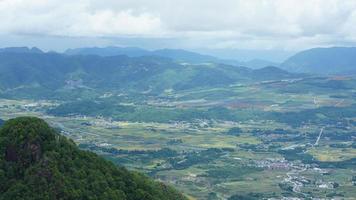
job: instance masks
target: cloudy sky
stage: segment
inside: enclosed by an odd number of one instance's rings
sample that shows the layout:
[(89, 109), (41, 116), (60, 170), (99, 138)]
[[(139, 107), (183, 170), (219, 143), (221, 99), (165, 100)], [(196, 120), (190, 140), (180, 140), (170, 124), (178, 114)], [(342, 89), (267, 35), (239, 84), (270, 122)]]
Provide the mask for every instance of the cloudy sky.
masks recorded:
[(356, 46), (356, 0), (178, 0), (56, 0), (0, 0), (0, 46), (38, 46), (43, 49), (60, 51), (69, 48), (87, 46), (137, 46), (147, 48), (174, 48), (197, 49), (204, 51), (237, 51), (241, 50), (258, 51), (296, 51), (312, 47), (325, 46)]

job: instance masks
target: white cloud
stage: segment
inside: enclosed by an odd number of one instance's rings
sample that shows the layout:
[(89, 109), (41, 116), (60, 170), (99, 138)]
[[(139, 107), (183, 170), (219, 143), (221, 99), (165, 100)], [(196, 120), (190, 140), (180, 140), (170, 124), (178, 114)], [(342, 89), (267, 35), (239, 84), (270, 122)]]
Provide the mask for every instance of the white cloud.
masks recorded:
[(161, 23), (160, 18), (149, 13), (142, 13), (134, 14), (131, 9), (123, 10), (101, 9), (90, 9), (90, 1), (84, 0), (73, 1), (53, 0), (2, 0), (0, 3), (0, 32), (10, 34), (32, 34), (62, 36), (89, 36), (93, 37), (123, 35), (159, 36)]
[(298, 49), (313, 46), (323, 46), (343, 44), (356, 44), (356, 0), (223, 0), (133, 0), (79, 0), (75, 1), (67, 0), (0, 0), (0, 32), (4, 34), (60, 36), (73, 37), (127, 37), (156, 38), (174, 38), (193, 48), (256, 48), (269, 49), (273, 48), (292, 49)]

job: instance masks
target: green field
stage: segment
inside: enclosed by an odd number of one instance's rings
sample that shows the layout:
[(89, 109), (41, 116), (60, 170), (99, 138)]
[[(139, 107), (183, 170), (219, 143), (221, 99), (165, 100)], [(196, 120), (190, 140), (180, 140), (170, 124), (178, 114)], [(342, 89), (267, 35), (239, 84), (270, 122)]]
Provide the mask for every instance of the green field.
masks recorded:
[[(99, 98), (89, 94), (87, 99), (67, 102), (62, 100), (0, 99), (0, 118), (5, 120), (13, 117), (28, 115), (41, 117), (60, 130), (62, 134), (74, 140), (81, 148), (93, 151), (120, 165), (143, 172), (157, 179), (174, 186), (194, 199), (226, 199), (235, 194), (258, 195), (268, 198), (296, 197), (301, 198), (338, 198), (353, 199), (356, 195), (356, 174), (355, 170), (356, 150), (356, 97), (356, 79), (347, 80), (348, 88), (336, 89), (327, 85), (330, 78), (310, 78), (290, 81), (260, 82), (209, 88), (200, 88), (179, 91), (169, 90), (155, 96), (136, 94), (130, 94), (124, 99), (116, 93)], [(315, 144), (322, 127), (323, 132), (317, 145)]]

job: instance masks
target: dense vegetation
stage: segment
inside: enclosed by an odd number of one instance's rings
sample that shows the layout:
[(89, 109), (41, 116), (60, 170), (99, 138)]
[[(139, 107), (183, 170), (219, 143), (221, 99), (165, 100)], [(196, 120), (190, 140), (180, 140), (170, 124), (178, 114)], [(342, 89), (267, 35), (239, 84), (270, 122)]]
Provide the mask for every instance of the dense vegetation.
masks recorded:
[(237, 127), (232, 127), (234, 128), (230, 128), (226, 133), (228, 135), (240, 136), (240, 135), (242, 132), (241, 128)]
[(268, 74), (263, 75), (265, 70), (254, 70), (244, 67), (238, 67), (229, 65), (212, 63), (206, 64), (180, 64), (168, 58), (153, 56), (137, 57), (119, 56), (103, 57), (92, 55), (71, 55), (52, 53), (42, 53), (5, 51), (0, 53), (0, 96), (37, 97), (55, 98), (59, 96), (66, 96), (67, 101), (72, 95), (72, 90), (82, 94), (72, 98), (81, 98), (86, 94), (99, 94), (105, 91), (118, 91), (126, 93), (131, 92), (148, 92), (152, 94), (160, 93), (168, 89), (180, 90), (201, 87), (206, 87), (232, 84), (238, 82), (242, 83), (252, 80), (269, 80), (282, 77), (298, 77), (299, 75), (291, 74), (282, 70), (275, 70)]
[(112, 103), (106, 102), (102, 102), (85, 100), (83, 101), (77, 101), (59, 105), (59, 106), (48, 111), (50, 115), (51, 114), (59, 116), (74, 115), (78, 115), (95, 116), (99, 115), (106, 116), (115, 116), (122, 115), (126, 113), (130, 113), (134, 111), (134, 107), (130, 106), (116, 105)]
[(355, 116), (356, 110), (356, 105), (354, 104), (346, 107), (322, 107), (314, 109), (308, 109), (297, 112), (286, 112), (284, 113), (276, 112), (271, 115), (271, 118), (281, 122), (289, 124), (293, 126), (297, 126), (307, 122), (312, 122), (322, 124), (331, 124), (335, 125), (335, 124), (344, 122), (345, 123), (349, 123), (341, 119), (347, 117), (351, 118)]
[(264, 195), (263, 194), (255, 193), (248, 193), (250, 194), (242, 195), (237, 194), (232, 196), (227, 200), (256, 200), (263, 199), (264, 197)]
[(86, 100), (84, 101), (78, 101), (62, 104), (54, 108), (48, 110), (49, 114), (57, 116), (71, 116), (76, 115), (97, 116), (101, 116), (110, 117), (116, 120), (129, 121), (154, 122), (184, 121), (190, 121), (196, 119), (213, 119), (230, 120), (234, 120), (238, 118), (237, 113), (233, 112), (226, 108), (222, 107), (215, 107), (207, 109), (189, 109), (165, 108), (163, 107), (161, 108), (149, 106), (138, 106), (136, 107), (119, 105), (112, 102), (104, 101), (94, 101)]
[(33, 200), (48, 199), (124, 199), (133, 200), (154, 199), (156, 200), (167, 199), (177, 200), (186, 198), (173, 189), (160, 183), (154, 181), (138, 173), (128, 171), (124, 168), (120, 168), (92, 153), (80, 150), (77, 147), (73, 142), (58, 134), (42, 120), (37, 118), (24, 117), (8, 120), (0, 130), (0, 200), (33, 199)]
[[(295, 127), (302, 125), (304, 123), (334, 124), (349, 123), (349, 122), (341, 119), (345, 117), (353, 117), (356, 112), (356, 104), (345, 107), (323, 107), (312, 109), (308, 109), (297, 112), (261, 112), (245, 110), (235, 110), (224, 107), (198, 108), (174, 108), (164, 107), (142, 106), (126, 106), (110, 101), (99, 101), (86, 100), (80, 101), (69, 102), (50, 109), (46, 113), (57, 116), (71, 116), (75, 115), (100, 116), (109, 117), (116, 120), (128, 121), (151, 122), (189, 121), (197, 119), (208, 119), (236, 121), (240, 120), (257, 119), (269, 119), (288, 124)], [(228, 135), (238, 135), (242, 132), (237, 127), (225, 133)]]

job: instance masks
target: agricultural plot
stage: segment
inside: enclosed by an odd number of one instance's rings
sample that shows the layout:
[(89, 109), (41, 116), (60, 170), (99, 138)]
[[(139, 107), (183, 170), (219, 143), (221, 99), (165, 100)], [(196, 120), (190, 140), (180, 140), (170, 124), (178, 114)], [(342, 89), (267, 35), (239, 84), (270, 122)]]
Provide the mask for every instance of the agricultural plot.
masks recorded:
[[(354, 79), (339, 80), (318, 77), (304, 79), (251, 83), (220, 87), (178, 91), (170, 90), (156, 96), (147, 96), (128, 94), (129, 98), (124, 98), (114, 93), (95, 99), (88, 99), (81, 108), (81, 102), (69, 102), (49, 100), (40, 101), (17, 99), (0, 99), (0, 118), (5, 120), (13, 117), (27, 115), (37, 116), (45, 119), (65, 135), (73, 139), (81, 148), (95, 152), (118, 164), (144, 173), (166, 183), (171, 184), (194, 199), (227, 199), (236, 194), (266, 198), (294, 197), (299, 198), (340, 198), (351, 199), (356, 196), (356, 142), (356, 102), (355, 93), (356, 83)], [(84, 108), (88, 105), (95, 107), (95, 112), (88, 112)], [(337, 86), (344, 85), (335, 89), (335, 80)]]

